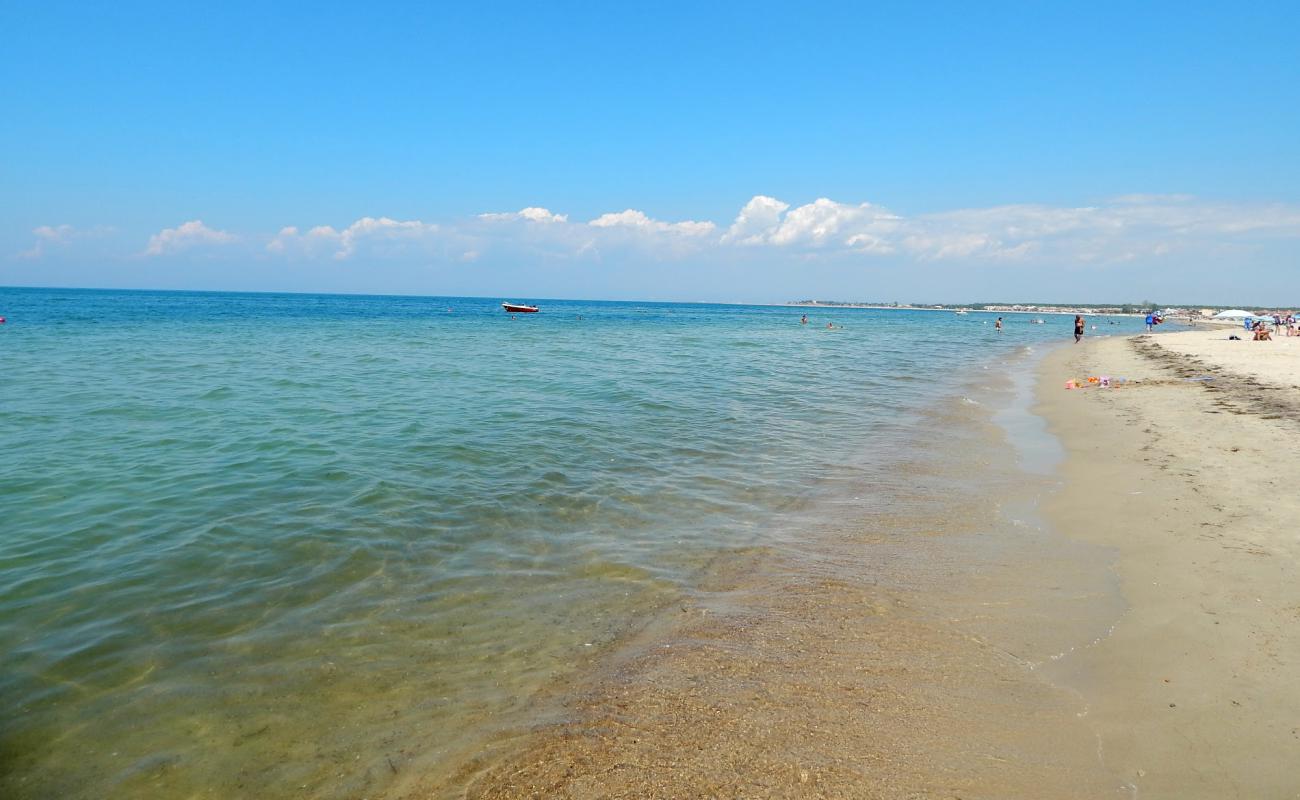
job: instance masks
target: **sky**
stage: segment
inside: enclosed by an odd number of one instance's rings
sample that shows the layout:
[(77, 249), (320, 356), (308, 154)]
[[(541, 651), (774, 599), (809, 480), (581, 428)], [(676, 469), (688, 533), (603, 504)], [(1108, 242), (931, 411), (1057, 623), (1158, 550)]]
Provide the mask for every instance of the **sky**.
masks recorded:
[(1046, 301), (1300, 305), (1300, 3), (1128, 3), (664, 3), (70, 3), (9, 1), (0, 5), (0, 285), (772, 302), (808, 298), (913, 302)]

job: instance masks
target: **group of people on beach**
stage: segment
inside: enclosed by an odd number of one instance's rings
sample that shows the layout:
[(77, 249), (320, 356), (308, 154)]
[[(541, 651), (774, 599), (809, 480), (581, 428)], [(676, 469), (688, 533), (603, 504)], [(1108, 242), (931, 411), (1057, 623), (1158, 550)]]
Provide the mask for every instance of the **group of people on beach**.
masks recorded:
[(1277, 312), (1272, 315), (1273, 324), (1275, 333), (1291, 336), (1300, 335), (1300, 329), (1297, 329), (1297, 320), (1295, 314), (1290, 311), (1285, 312)]
[(1269, 315), (1263, 315), (1262, 317), (1246, 318), (1243, 323), (1246, 330), (1251, 333), (1253, 341), (1271, 341), (1274, 333), (1288, 337), (1300, 335), (1300, 330), (1297, 329), (1297, 321), (1293, 312), (1275, 312), (1271, 317), (1272, 331), (1269, 330)]

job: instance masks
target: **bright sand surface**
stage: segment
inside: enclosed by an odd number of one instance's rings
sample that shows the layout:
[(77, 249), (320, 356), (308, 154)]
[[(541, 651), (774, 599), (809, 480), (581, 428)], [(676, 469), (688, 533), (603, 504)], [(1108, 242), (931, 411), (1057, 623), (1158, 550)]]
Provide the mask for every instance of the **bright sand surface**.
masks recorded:
[[(1238, 325), (1228, 329), (1195, 330), (1162, 335), (1156, 339), (1164, 349), (1181, 356), (1214, 366), (1276, 386), (1300, 388), (1300, 336), (1287, 337), (1285, 333), (1275, 334), (1273, 340), (1265, 342), (1254, 342), (1249, 334)], [(1242, 340), (1229, 340), (1230, 335), (1241, 336)]]
[[(1057, 529), (1074, 538), (1114, 548), (1114, 566), (1128, 608), (1107, 638), (1061, 661), (1055, 679), (1080, 691), (1106, 767), (1133, 786), (1133, 796), (1167, 798), (1291, 798), (1300, 796), (1300, 586), (1295, 565), (1300, 554), (1300, 472), (1296, 464), (1300, 432), (1300, 338), (1263, 342), (1227, 340), (1228, 332), (1217, 330), (1098, 341), (1054, 351), (1041, 366), (1040, 409), (1070, 454), (1061, 472), (1065, 487), (1045, 507)], [(1116, 389), (1062, 390), (1066, 378), (1105, 374), (1139, 381)]]
[[(933, 431), (965, 431), (947, 443), (958, 455), (944, 468), (900, 472), (894, 492), (902, 501), (865, 520), (856, 516), (726, 569), (673, 619), (651, 627), (577, 691), (561, 690), (553, 720), (507, 737), (438, 793), (472, 797), (1217, 798), (1300, 797), (1300, 587), (1294, 569), (1300, 550), (1300, 502), (1293, 462), (1300, 436), (1297, 396), (1243, 375), (1247, 371), (1287, 378), (1281, 357), (1257, 356), (1267, 343), (1217, 344), (1214, 331), (1140, 338), (1091, 340), (1055, 349), (1039, 366), (1036, 408), (1066, 447), (1066, 461), (1037, 475), (1005, 464), (1006, 434), (973, 403), (937, 410)], [(1123, 388), (1064, 391), (1065, 378), (1102, 374), (1131, 379)]]

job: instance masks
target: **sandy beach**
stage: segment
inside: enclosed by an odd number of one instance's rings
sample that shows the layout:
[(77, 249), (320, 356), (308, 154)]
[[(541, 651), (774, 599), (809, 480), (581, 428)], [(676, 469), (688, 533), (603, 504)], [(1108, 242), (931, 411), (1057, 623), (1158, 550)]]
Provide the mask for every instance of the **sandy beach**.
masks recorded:
[[(1300, 790), (1300, 634), (1300, 587), (1295, 580), (1300, 506), (1286, 462), (1300, 441), (1297, 397), (1278, 387), (1293, 379), (1300, 349), (1288, 343), (1218, 342), (1224, 332), (1196, 331), (1153, 337), (1099, 339), (1055, 349), (1038, 366), (1036, 410), (1067, 449), (1064, 463), (1040, 479), (986, 456), (1006, 451), (1005, 433), (985, 420), (952, 446), (983, 457), (953, 460), (947, 468), (898, 476), (909, 513), (851, 519), (820, 533), (814, 546), (754, 553), (663, 624), (646, 631), (579, 689), (561, 693), (554, 719), (506, 737), (437, 793), (475, 798), (790, 797), (896, 798), (1295, 797)], [(1129, 379), (1123, 388), (1065, 391), (1064, 379), (1101, 374)], [(993, 495), (963, 478), (973, 468), (998, 482)], [(963, 413), (954, 405), (932, 420), (937, 431)], [(944, 516), (954, 500), (967, 510), (960, 520)], [(915, 512), (937, 496), (932, 517)]]
[[(1171, 798), (1294, 798), (1300, 790), (1300, 633), (1300, 592), (1295, 567), (1300, 550), (1300, 499), (1291, 462), (1300, 442), (1300, 398), (1294, 389), (1300, 376), (1300, 338), (1261, 342), (1228, 340), (1220, 329), (1092, 342), (1053, 353), (1041, 367), (1041, 410), (1070, 453), (1062, 474), (1065, 488), (1048, 502), (1049, 517), (1067, 535), (1115, 549), (1114, 567), (1129, 608), (1107, 638), (1061, 662), (1058, 679), (1080, 689), (1106, 766), (1133, 784), (1135, 796)], [(1117, 389), (1059, 390), (1066, 377), (1105, 374), (1140, 381)]]
[[(1276, 333), (1270, 342), (1252, 342), (1250, 334), (1237, 325), (1228, 327), (1163, 334), (1153, 339), (1162, 349), (1186, 359), (1189, 365), (1202, 364), (1214, 370), (1225, 370), (1233, 375), (1253, 378), (1269, 386), (1300, 388), (1300, 336), (1289, 337)], [(1242, 340), (1228, 339), (1234, 335)]]

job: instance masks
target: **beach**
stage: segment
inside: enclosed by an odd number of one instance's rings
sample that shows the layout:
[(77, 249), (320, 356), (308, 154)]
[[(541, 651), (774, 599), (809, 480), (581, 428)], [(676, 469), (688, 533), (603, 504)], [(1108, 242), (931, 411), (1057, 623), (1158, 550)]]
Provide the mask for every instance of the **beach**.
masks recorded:
[[(805, 326), (786, 308), (564, 301), (516, 321), (485, 299), (24, 290), (6, 297), (20, 323), (6, 326), (13, 404), (0, 421), (0, 492), (13, 533), (0, 544), (1, 693), (12, 710), (0, 728), (0, 794), (17, 798), (274, 797), (354, 798), (667, 797), (1024, 798), (1290, 796), (1295, 745), (1294, 626), (1300, 602), (1290, 585), (1296, 505), (1282, 469), (1295, 444), (1293, 390), (1271, 389), (1293, 374), (1291, 342), (1226, 342), (1226, 331), (1140, 335), (1140, 320), (1124, 320), (1074, 346), (1064, 325), (924, 312), (827, 309)], [(1066, 378), (1125, 377), (1121, 388), (1064, 390)], [(521, 366), (502, 374), (500, 352)]]
[[(1070, 453), (1062, 471), (1063, 489), (1048, 502), (1049, 518), (1068, 536), (1109, 547), (1128, 608), (1109, 636), (1060, 664), (1060, 680), (1079, 688), (1105, 764), (1147, 797), (1293, 797), (1300, 789), (1295, 763), (1300, 763), (1299, 588), (1295, 566), (1300, 550), (1300, 499), (1290, 461), (1300, 442), (1300, 402), (1295, 389), (1300, 370), (1300, 338), (1261, 342), (1228, 340), (1221, 329), (1099, 341), (1053, 353), (1041, 367), (1041, 410)], [(1117, 389), (1060, 390), (1066, 378), (1104, 374), (1140, 381)]]
[(1300, 3), (1097, 8), (1090, 4), (620, 3), (181, 4), (6, 4), (0, 255), (0, 800), (1300, 800), (1300, 337), (1294, 333), (1300, 238)]
[[(1297, 445), (1297, 399), (1278, 387), (1295, 375), (1295, 348), (1250, 342), (1218, 343), (1224, 332), (1193, 331), (1142, 337), (1094, 339), (1053, 349), (1037, 366), (1034, 409), (1064, 448), (1065, 459), (1038, 476), (989, 458), (947, 461), (947, 469), (905, 476), (913, 491), (945, 493), (935, 511), (963, 508), (962, 518), (849, 518), (817, 537), (813, 560), (790, 553), (765, 554), (754, 568), (720, 581), (710, 603), (681, 607), (681, 618), (640, 637), (580, 691), (563, 694), (558, 717), (502, 745), (511, 754), (488, 759), (460, 777), (468, 797), (1150, 797), (1163, 798), (1294, 797), (1300, 786), (1294, 767), (1300, 757), (1299, 590), (1295, 581), (1297, 498), (1282, 462)], [(954, 445), (961, 453), (1006, 453), (1008, 430), (992, 424), (972, 427), (935, 418), (936, 428), (971, 431)], [(1122, 388), (1064, 390), (1065, 379), (1103, 374), (1127, 379)], [(999, 479), (969, 495), (971, 468)]]

